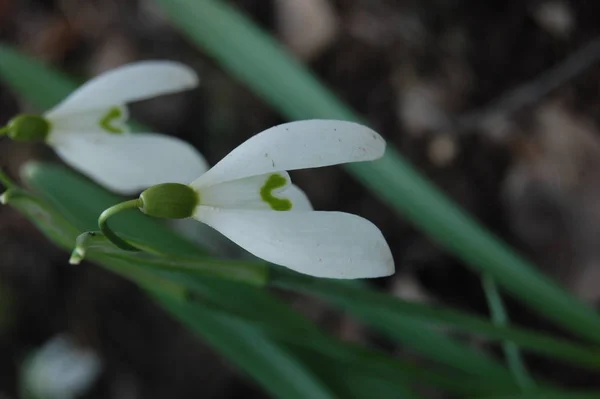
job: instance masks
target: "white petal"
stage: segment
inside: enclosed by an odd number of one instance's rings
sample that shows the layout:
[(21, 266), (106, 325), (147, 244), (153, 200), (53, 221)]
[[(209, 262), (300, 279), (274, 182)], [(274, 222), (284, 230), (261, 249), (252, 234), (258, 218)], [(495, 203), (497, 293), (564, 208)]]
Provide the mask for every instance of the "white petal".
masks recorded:
[(203, 173), (208, 169), (208, 165), (200, 153), (192, 146), (184, 141), (165, 135), (149, 133), (145, 134), (130, 134), (124, 135), (100, 133), (63, 134), (52, 145), (58, 154), (66, 163), (79, 170), (110, 190), (123, 194), (131, 194), (153, 185), (168, 182), (188, 184), (194, 177)]
[(55, 140), (59, 140), (59, 137), (64, 134), (81, 134), (98, 132), (103, 132), (107, 134), (117, 134), (128, 133), (129, 129), (126, 123), (128, 116), (128, 109), (124, 106), (116, 106), (107, 108), (99, 108), (67, 114), (59, 114), (53, 117), (46, 117), (50, 124), (51, 128), (47, 143), (51, 145)]
[[(310, 202), (304, 193), (296, 186), (292, 185), (289, 175), (285, 172), (274, 173), (250, 177), (226, 182), (203, 188), (199, 192), (201, 205), (223, 208), (252, 209), (257, 210), (312, 210)], [(272, 187), (272, 183), (279, 183)]]
[(141, 61), (119, 67), (104, 73), (90, 80), (71, 94), (64, 100), (46, 114), (50, 117), (95, 108), (103, 108), (123, 105), (127, 103), (141, 100), (194, 88), (198, 85), (198, 78), (195, 72), (189, 67), (180, 63), (171, 61)]
[(393, 274), (394, 264), (391, 252), (380, 230), (366, 219), (350, 214), (338, 212), (284, 212), (222, 209), (204, 206), (199, 206), (194, 217), (214, 228), (246, 250), (258, 257), (273, 263), (285, 266), (298, 272), (318, 277), (341, 278), (345, 279), (381, 277)]
[(331, 120), (306, 120), (279, 125), (266, 130), (252, 137), (231, 152), (209, 171), (191, 184), (197, 188), (221, 182), (239, 179), (246, 177), (287, 170), (310, 168), (353, 162), (373, 160), (382, 156), (385, 150), (385, 142), (379, 134), (365, 126), (351, 122)]

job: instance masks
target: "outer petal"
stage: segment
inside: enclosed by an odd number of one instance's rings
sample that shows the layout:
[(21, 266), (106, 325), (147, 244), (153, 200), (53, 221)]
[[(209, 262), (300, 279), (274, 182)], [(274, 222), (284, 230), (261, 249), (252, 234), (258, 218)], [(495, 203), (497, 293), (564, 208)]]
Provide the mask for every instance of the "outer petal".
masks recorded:
[(198, 77), (192, 69), (180, 63), (171, 61), (141, 61), (116, 68), (104, 73), (89, 81), (75, 91), (50, 111), (46, 114), (51, 117), (61, 114), (66, 114), (94, 108), (103, 108), (121, 105), (132, 102), (189, 89), (198, 86)]
[(232, 151), (208, 172), (191, 184), (198, 188), (216, 183), (285, 170), (290, 170), (319, 167), (345, 163), (373, 160), (382, 156), (385, 150), (385, 142), (379, 134), (365, 126), (350, 122), (333, 120), (306, 120), (279, 125), (266, 130), (252, 137)]
[(391, 252), (379, 229), (369, 221), (355, 215), (337, 212), (281, 212), (223, 209), (203, 206), (199, 206), (194, 218), (211, 226), (254, 255), (266, 260), (312, 276), (344, 279), (381, 277), (393, 274), (394, 264)]
[[(289, 175), (285, 172), (278, 172), (269, 174), (254, 176), (226, 182), (203, 188), (199, 192), (201, 205), (221, 208), (265, 210), (313, 210), (310, 202), (305, 194), (296, 186), (292, 184)], [(269, 186), (274, 181), (279, 184)]]
[(58, 154), (66, 163), (79, 170), (100, 184), (115, 192), (123, 194), (131, 194), (153, 185), (168, 182), (181, 183), (185, 184), (208, 169), (208, 165), (200, 153), (189, 144), (176, 138), (164, 135), (150, 133), (144, 134), (114, 135), (103, 133), (62, 134), (57, 141), (51, 143)]

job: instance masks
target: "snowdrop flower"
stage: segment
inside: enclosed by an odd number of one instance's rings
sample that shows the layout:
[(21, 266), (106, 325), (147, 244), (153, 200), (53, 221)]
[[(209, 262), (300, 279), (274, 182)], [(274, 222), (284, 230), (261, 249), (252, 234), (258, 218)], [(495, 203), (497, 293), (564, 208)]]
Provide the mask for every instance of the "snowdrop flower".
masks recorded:
[(240, 145), (212, 168), (188, 185), (169, 183), (153, 186), (144, 191), (139, 198), (119, 204), (107, 210), (100, 216), (99, 225), (107, 237), (124, 249), (134, 249), (108, 228), (107, 218), (124, 209), (137, 208), (150, 216), (168, 218), (193, 218), (212, 227), (257, 257), (312, 276), (335, 278), (359, 278), (387, 276), (394, 273), (394, 264), (390, 249), (379, 229), (369, 221), (356, 215), (339, 212), (314, 211), (305, 194), (292, 183), (286, 171), (377, 159), (383, 155), (386, 143), (381, 136), (369, 128), (355, 123), (331, 120), (309, 120), (283, 124), (261, 132)]
[(22, 383), (25, 397), (55, 399), (69, 399), (78, 397), (90, 388), (101, 372), (101, 361), (94, 352), (80, 348), (67, 336), (56, 336), (49, 341), (26, 361), (23, 368)]
[(130, 134), (126, 124), (128, 116), (127, 103), (194, 88), (199, 83), (195, 71), (184, 65), (170, 61), (142, 61), (123, 66), (102, 74), (83, 85), (56, 106), (41, 116), (37, 115), (23, 114), (12, 119), (6, 127), (0, 129), (0, 134), (5, 133), (12, 139), (24, 141), (44, 141), (53, 148), (62, 160), (112, 191), (123, 194), (131, 194), (153, 185), (166, 182), (187, 182), (209, 169), (206, 161), (190, 144), (173, 137), (154, 133)]

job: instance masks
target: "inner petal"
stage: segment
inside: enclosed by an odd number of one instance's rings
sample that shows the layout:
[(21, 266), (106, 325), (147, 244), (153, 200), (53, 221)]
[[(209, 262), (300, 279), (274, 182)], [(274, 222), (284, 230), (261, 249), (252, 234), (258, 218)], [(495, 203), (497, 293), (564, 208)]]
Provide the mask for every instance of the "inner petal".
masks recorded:
[(288, 172), (275, 172), (226, 182), (199, 189), (201, 205), (223, 208), (228, 208), (281, 211), (302, 210), (312, 209), (308, 200), (302, 191), (292, 184)]
[(126, 122), (128, 118), (128, 112), (126, 106), (114, 106), (108, 108), (94, 109), (78, 112), (66, 114), (61, 114), (58, 116), (46, 116), (51, 126), (50, 140), (57, 140), (64, 134), (100, 133), (117, 134), (123, 134), (129, 131)]
[(101, 128), (106, 131), (111, 133), (120, 134), (125, 133), (126, 129), (125, 123), (126, 117), (126, 110), (122, 107), (111, 107), (102, 117), (99, 122)]

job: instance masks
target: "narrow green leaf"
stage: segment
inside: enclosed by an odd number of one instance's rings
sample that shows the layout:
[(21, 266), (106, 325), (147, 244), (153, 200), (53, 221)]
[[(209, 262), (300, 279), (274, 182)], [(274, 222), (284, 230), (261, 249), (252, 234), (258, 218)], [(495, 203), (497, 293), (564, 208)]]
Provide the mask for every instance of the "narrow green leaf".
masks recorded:
[[(71, 220), (85, 221), (89, 219), (87, 215), (95, 214), (89, 210), (104, 196), (110, 195), (84, 179), (78, 179), (63, 168), (54, 167), (50, 165), (37, 165), (34, 167), (28, 166), (24, 175), (26, 182), (31, 185), (50, 199), (54, 199), (53, 204), (65, 214), (72, 215)], [(484, 375), (489, 372), (494, 372), (496, 376), (508, 382), (509, 376), (506, 370), (498, 367), (494, 362), (484, 356), (471, 351), (466, 347), (454, 343), (449, 339), (440, 334), (433, 335), (427, 332), (421, 334), (419, 329), (412, 327), (408, 324), (404, 324), (407, 336), (412, 336), (415, 340), (425, 335), (431, 340), (427, 343), (423, 340), (409, 342), (419, 347), (424, 352), (441, 362), (478, 375)], [(211, 300), (227, 306), (230, 311), (237, 311), (252, 312), (257, 317), (268, 320), (274, 318), (278, 320), (282, 318), (293, 324), (294, 331), (301, 332), (298, 320), (291, 318), (288, 307), (278, 307), (273, 305), (271, 299), (265, 299), (263, 295), (258, 293), (245, 293), (246, 300), (240, 300), (242, 287), (234, 287), (235, 292), (228, 291), (227, 283), (214, 281), (209, 284), (196, 280), (188, 280), (185, 284), (192, 284), (197, 292), (202, 292)], [(152, 231), (150, 227), (141, 228), (139, 220), (121, 220), (120, 230), (138, 241), (140, 232), (147, 234)], [(76, 193), (92, 200), (84, 202), (72, 200), (77, 197)], [(148, 245), (155, 245), (154, 241), (146, 236), (144, 242)], [(108, 201), (100, 204), (97, 208), (99, 212), (107, 206)], [(137, 213), (123, 216), (140, 216), (145, 221), (154, 222)], [(59, 180), (68, 190), (57, 189)], [(162, 231), (157, 230), (156, 236), (159, 240), (163, 235)], [(95, 218), (91, 218), (88, 223), (92, 224)], [(90, 228), (82, 225), (82, 229)], [(447, 351), (440, 350), (443, 346)], [(430, 344), (436, 342), (435, 347)], [(182, 275), (183, 280), (188, 279)]]
[(201, 307), (178, 303), (167, 297), (154, 294), (155, 299), (205, 340), (220, 351), (228, 359), (242, 368), (261, 384), (267, 391), (276, 397), (294, 399), (304, 399), (308, 398), (323, 399), (336, 397), (322, 382), (289, 353), (285, 349), (245, 324), (225, 315), (209, 311)]
[[(98, 216), (107, 208), (124, 200), (124, 198), (112, 194), (85, 178), (64, 167), (46, 163), (29, 162), (23, 169), (22, 174), (23, 180), (61, 212), (73, 224), (82, 232), (98, 230)], [(140, 212), (133, 210), (118, 215), (111, 219), (110, 223), (114, 230), (124, 234), (147, 247), (152, 247), (163, 253), (184, 257), (205, 255), (204, 251), (166, 227), (155, 219), (148, 217)]]
[[(446, 377), (438, 371), (425, 371), (362, 349), (341, 348), (340, 344), (327, 337), (313, 324), (273, 297), (268, 292), (228, 281), (215, 279), (208, 267), (207, 260), (202, 258), (193, 260), (199, 265), (189, 264), (190, 269), (169, 265), (157, 264), (159, 257), (147, 254), (140, 260), (132, 253), (117, 250), (113, 247), (105, 247), (106, 241), (97, 236), (88, 247), (90, 257), (106, 268), (148, 289), (157, 290), (179, 303), (184, 303), (193, 291), (193, 297), (208, 306), (222, 309), (228, 314), (242, 318), (270, 336), (285, 344), (293, 353), (298, 354), (293, 348), (301, 347), (304, 354), (308, 349), (318, 358), (325, 356), (331, 359), (340, 359), (336, 364), (325, 368), (332, 370), (337, 367), (340, 371), (337, 375), (340, 380), (333, 384), (339, 390), (341, 386), (352, 387), (360, 391), (368, 391), (371, 384), (378, 383), (388, 387), (389, 392), (404, 392), (409, 397), (406, 387), (413, 377), (454, 392), (467, 394), (489, 392), (514, 392), (517, 385), (488, 381), (484, 384), (472, 384), (467, 381), (461, 381), (462, 375), (454, 373), (452, 377)], [(70, 248), (70, 243), (78, 232), (54, 207), (14, 186), (12, 191), (18, 194), (9, 196), (9, 204), (17, 208), (33, 221), (59, 245)], [(345, 368), (352, 376), (352, 384), (344, 384), (347, 378), (341, 371), (348, 364), (354, 364), (351, 369)], [(242, 262), (228, 264), (221, 260), (223, 266), (236, 268), (249, 266)], [(406, 378), (397, 379), (398, 373), (406, 374)], [(370, 372), (376, 363), (381, 369)], [(387, 376), (382, 382), (380, 377), (382, 371)], [(323, 369), (318, 365), (312, 364), (310, 368)], [(358, 377), (364, 375), (364, 380)]]
[(25, 216), (54, 243), (64, 248), (68, 248), (74, 244), (79, 231), (58, 213), (51, 210), (38, 198), (34, 196), (22, 189), (14, 187), (6, 191), (3, 195), (3, 203), (11, 206), (18, 210)]
[[(92, 260), (101, 257), (105, 259), (118, 260), (132, 263), (144, 268), (158, 272), (167, 272), (172, 279), (176, 275), (184, 279), (192, 277), (223, 279), (247, 284), (263, 288), (267, 279), (268, 267), (265, 263), (233, 262), (207, 257), (185, 258), (157, 253), (125, 251), (121, 250), (115, 246), (99, 232), (87, 232), (78, 237), (78, 247), (75, 251), (83, 258), (81, 251), (85, 251), (85, 257)], [(144, 247), (129, 237), (124, 237), (127, 241), (132, 243), (137, 247)], [(155, 251), (153, 247), (147, 251)], [(82, 243), (81, 236), (86, 240)]]
[[(502, 345), (507, 363), (512, 373), (524, 392), (531, 391), (535, 384), (528, 371), (519, 349), (517, 345), (511, 341), (504, 341)], [(482, 285), (487, 299), (488, 305), (493, 323), (500, 326), (508, 326), (508, 315), (503, 305), (503, 301), (493, 278), (488, 275), (482, 275)]]
[[(247, 322), (243, 317), (226, 314), (212, 308), (189, 304), (186, 308), (187, 316), (174, 312), (182, 321), (202, 335), (207, 332), (202, 330), (206, 324), (199, 322), (208, 314), (226, 322), (235, 333), (252, 331), (253, 336), (266, 334), (282, 348), (297, 358), (326, 384), (334, 387), (338, 397), (366, 397), (359, 392), (366, 393), (378, 386), (378, 397), (416, 397), (415, 393), (405, 388), (417, 380), (449, 391), (468, 395), (486, 392), (515, 392), (519, 388), (515, 385), (498, 385), (490, 381), (478, 382), (461, 374), (446, 375), (430, 367), (420, 366), (361, 348), (356, 348), (325, 337), (318, 338), (292, 339), (278, 334), (272, 335), (272, 330)], [(168, 309), (173, 309), (166, 304)]]
[[(408, 164), (395, 149), (389, 147), (384, 157), (377, 161), (347, 165), (347, 170), (378, 196), (432, 237), (477, 270), (488, 272), (508, 291), (539, 312), (582, 336), (600, 343), (600, 317), (589, 307), (571, 296), (482, 227), (450, 201)], [(247, 85), (289, 119), (332, 118), (358, 121), (362, 119), (337, 99), (299, 63), (286, 53), (282, 46), (223, 1), (211, 0), (194, 1), (182, 0), (156, 0), (172, 20), (201, 48), (220, 62), (224, 68)]]
[[(122, 251), (110, 246), (101, 236), (96, 236), (87, 248), (89, 258), (97, 262), (112, 271), (140, 285), (169, 297), (173, 303), (181, 304), (188, 295), (191, 289), (209, 303), (260, 321), (267, 331), (272, 332), (277, 329), (278, 333), (292, 341), (306, 340), (318, 348), (325, 342), (324, 336), (315, 326), (262, 290), (246, 289), (243, 285), (222, 283), (215, 279), (214, 267), (221, 267), (227, 270), (233, 269), (236, 273), (249, 266), (240, 262), (213, 261), (205, 258), (197, 258), (193, 260), (177, 260), (170, 256), (163, 263), (161, 257), (150, 254), (141, 254)], [(19, 188), (14, 187), (7, 199), (10, 206), (14, 206), (32, 221), (58, 245), (70, 249), (80, 231), (63, 217), (60, 212), (51, 205)], [(251, 266), (262, 272), (258, 276), (251, 274), (240, 280), (260, 284), (266, 264), (255, 264)], [(295, 360), (284, 356), (275, 344), (266, 342), (267, 347), (281, 356), (278, 360), (293, 366), (298, 366)], [(231, 356), (239, 356), (243, 359), (233, 359), (237, 363), (244, 360), (241, 352), (237, 352), (237, 347), (235, 352), (226, 352)], [(260, 370), (249, 369), (250, 372), (271, 373), (265, 366)], [(395, 380), (395, 391), (406, 389)], [(231, 278), (230, 273), (223, 272), (223, 278)], [(224, 337), (223, 334), (212, 335), (213, 339)], [(271, 382), (276, 386), (281, 384), (279, 379)], [(268, 384), (267, 389), (272, 390), (277, 388)], [(252, 348), (252, 342), (242, 344)], [(217, 349), (224, 351), (223, 347), (216, 345)], [(230, 351), (230, 346), (225, 346), (225, 351)], [(75, 208), (75, 215), (82, 208)], [(305, 384), (300, 378), (298, 384)], [(208, 276), (213, 278), (198, 278)], [(259, 345), (255, 350), (261, 350)]]
[[(207, 298), (210, 302), (226, 309), (234, 314), (241, 314), (266, 324), (273, 330), (273, 325), (283, 333), (293, 332), (302, 339), (319, 339), (320, 333), (313, 327), (286, 306), (270, 297), (265, 291), (253, 292), (239, 286), (217, 281), (203, 281), (191, 277), (214, 276), (211, 265), (219, 265), (236, 270), (254, 266), (260, 270), (261, 264), (249, 265), (245, 262), (213, 261), (203, 258), (185, 260), (183, 264), (171, 260), (167, 263), (162, 263), (162, 258), (147, 254), (140, 256), (106, 246), (98, 255), (91, 254), (91, 259), (96, 260), (113, 271), (123, 274), (130, 263), (137, 266), (124, 277), (135, 280), (137, 271), (147, 269), (166, 272), (162, 276), (193, 290), (198, 294)], [(18, 201), (10, 202), (27, 216), (54, 240), (58, 244), (69, 250), (79, 231), (54, 212), (50, 212), (42, 206), (36, 198), (29, 195), (22, 195)], [(447, 320), (437, 314), (427, 315), (428, 309), (418, 305), (408, 304), (404, 306), (401, 302), (376, 293), (371, 293), (365, 289), (351, 289), (346, 296), (355, 300), (357, 304), (373, 303), (371, 294), (384, 299), (383, 304), (375, 301), (375, 309), (381, 312), (388, 308), (399, 310), (414, 317), (424, 314), (429, 322), (441, 323)], [(570, 360), (583, 358), (582, 364), (593, 362), (597, 366), (599, 357), (595, 352), (546, 339), (538, 342), (535, 335), (530, 334), (523, 337), (516, 333), (517, 341), (530, 345), (532, 340), (537, 348), (547, 349), (551, 353)], [(412, 324), (405, 318), (403, 327), (397, 330), (398, 335), (402, 331), (404, 343), (407, 335), (417, 338), (422, 328)], [(334, 296), (339, 296), (340, 287), (324, 284), (323, 291), (313, 290), (312, 293), (321, 294), (325, 292)], [(379, 317), (378, 313), (367, 308), (358, 306), (359, 311), (350, 307), (351, 311), (360, 316), (369, 315), (373, 318)], [(432, 348), (442, 345), (452, 346), (452, 341), (440, 335), (441, 343), (437, 342), (435, 336), (429, 336), (433, 340)], [(308, 287), (318, 286), (332, 281), (306, 278), (312, 283)], [(261, 274), (248, 276), (246, 282), (260, 283)], [(511, 336), (510, 331), (495, 334), (500, 337)], [(454, 366), (460, 368), (465, 359), (458, 359)], [(493, 333), (494, 329), (487, 324), (479, 322)], [(459, 313), (458, 320), (463, 323), (464, 316)], [(373, 324), (386, 323), (383, 318)], [(232, 278), (225, 271), (222, 277)], [(434, 350), (431, 356), (438, 358)], [(405, 331), (407, 325), (413, 328)], [(301, 287), (304, 292), (307, 287)], [(289, 334), (292, 339), (295, 334)], [(394, 320), (394, 316), (389, 317)]]
[(422, 304), (412, 303), (374, 291), (357, 282), (348, 282), (326, 279), (317, 279), (273, 267), (270, 274), (269, 285), (318, 296), (339, 307), (378, 327), (399, 340), (404, 340), (401, 334), (395, 334), (390, 326), (399, 323), (407, 323), (407, 317), (419, 323), (426, 323), (432, 326), (448, 326), (486, 338), (513, 341), (523, 349), (594, 368), (600, 369), (600, 350), (576, 344), (541, 333), (513, 327), (496, 326), (484, 319), (453, 310)]
[(46, 65), (34, 61), (15, 50), (5, 45), (0, 44), (0, 73), (2, 80), (12, 88), (17, 93), (25, 97), (27, 101), (42, 109), (48, 108), (56, 104), (70, 93), (77, 88), (77, 84), (63, 74)]

